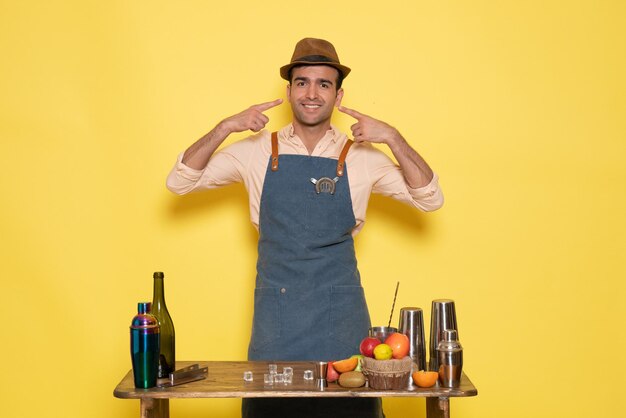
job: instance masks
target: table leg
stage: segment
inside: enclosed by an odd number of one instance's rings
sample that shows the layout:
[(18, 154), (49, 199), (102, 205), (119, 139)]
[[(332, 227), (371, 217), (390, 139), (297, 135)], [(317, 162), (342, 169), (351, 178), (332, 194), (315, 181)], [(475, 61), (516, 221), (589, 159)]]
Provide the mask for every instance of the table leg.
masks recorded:
[(427, 418), (450, 418), (450, 406), (448, 397), (441, 397), (437, 398), (433, 397), (426, 398), (427, 406)]
[(169, 418), (169, 399), (141, 398), (140, 408), (141, 418)]

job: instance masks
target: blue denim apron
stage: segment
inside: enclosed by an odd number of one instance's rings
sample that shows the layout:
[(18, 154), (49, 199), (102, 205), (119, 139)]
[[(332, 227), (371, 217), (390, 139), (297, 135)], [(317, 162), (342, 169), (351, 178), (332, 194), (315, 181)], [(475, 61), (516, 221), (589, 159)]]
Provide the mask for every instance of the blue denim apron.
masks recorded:
[[(330, 361), (343, 359), (359, 352), (360, 341), (368, 334), (370, 320), (357, 266), (351, 232), (356, 223), (349, 189), (347, 167), (339, 171), (337, 159), (297, 155), (281, 155), (278, 161), (276, 133), (273, 133), (275, 158), (270, 157), (262, 192), (260, 207), (258, 257), (252, 334), (248, 354), (249, 360), (303, 360)], [(381, 417), (380, 399), (371, 398), (351, 399), (345, 398), (289, 399), (243, 399), (243, 417), (287, 416), (292, 417), (338, 417), (344, 409), (347, 417)], [(316, 187), (315, 182), (324, 178), (334, 182), (334, 193), (331, 187)]]

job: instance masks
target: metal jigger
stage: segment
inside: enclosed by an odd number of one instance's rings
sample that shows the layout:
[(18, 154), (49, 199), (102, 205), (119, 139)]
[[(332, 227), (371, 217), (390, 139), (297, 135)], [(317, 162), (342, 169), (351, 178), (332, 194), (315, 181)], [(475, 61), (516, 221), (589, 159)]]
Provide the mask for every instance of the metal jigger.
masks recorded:
[(327, 379), (326, 380), (327, 375), (328, 363), (320, 361), (316, 363), (314, 373), (316, 381), (316, 385), (318, 389), (323, 390), (328, 386)]
[(458, 339), (458, 331), (454, 301), (450, 299), (437, 299), (432, 301), (432, 305), (430, 329), (429, 354), (430, 355), (429, 364), (429, 370), (434, 371), (439, 371), (438, 346), (444, 337), (444, 330), (456, 330)]
[(418, 370), (426, 370), (426, 352), (424, 332), (423, 312), (421, 308), (415, 307), (405, 307), (400, 310), (399, 332), (404, 334), (409, 338), (410, 344), (409, 356), (412, 358), (413, 363), (417, 366)]

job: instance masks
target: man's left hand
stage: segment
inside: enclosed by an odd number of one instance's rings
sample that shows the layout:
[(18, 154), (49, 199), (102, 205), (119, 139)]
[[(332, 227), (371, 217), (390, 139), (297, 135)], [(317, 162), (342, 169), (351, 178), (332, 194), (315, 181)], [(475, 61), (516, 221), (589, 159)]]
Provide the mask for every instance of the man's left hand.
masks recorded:
[(356, 143), (364, 142), (381, 143), (391, 144), (391, 142), (396, 141), (402, 138), (398, 131), (393, 127), (386, 123), (361, 113), (355, 110), (347, 108), (344, 106), (339, 106), (338, 110), (356, 119), (358, 121), (351, 126), (352, 134)]

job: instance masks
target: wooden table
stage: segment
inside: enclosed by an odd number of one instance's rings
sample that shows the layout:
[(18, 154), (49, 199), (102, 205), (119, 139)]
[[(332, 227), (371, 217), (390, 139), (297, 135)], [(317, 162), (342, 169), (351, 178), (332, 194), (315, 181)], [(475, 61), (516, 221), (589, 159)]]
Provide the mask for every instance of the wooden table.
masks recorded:
[[(318, 389), (314, 381), (307, 381), (303, 379), (304, 370), (314, 370), (314, 362), (216, 361), (177, 362), (177, 370), (195, 363), (202, 367), (208, 367), (208, 378), (177, 386), (162, 388), (138, 389), (134, 387), (132, 370), (131, 369), (114, 390), (114, 397), (140, 400), (141, 418), (169, 418), (169, 399), (176, 398), (250, 398), (273, 397), (426, 397), (427, 418), (449, 418), (450, 414), (449, 398), (475, 396), (479, 393), (467, 376), (463, 374), (459, 388), (443, 388), (436, 386), (432, 388), (420, 388), (413, 385), (401, 390), (377, 390), (365, 387), (353, 389), (343, 388), (336, 383), (329, 383), (324, 390)], [(264, 385), (263, 374), (268, 372), (268, 363), (276, 363), (280, 372), (284, 366), (291, 366), (294, 370), (293, 383), (288, 385), (282, 384)], [(248, 382), (243, 381), (243, 371), (253, 371), (254, 381)]]

